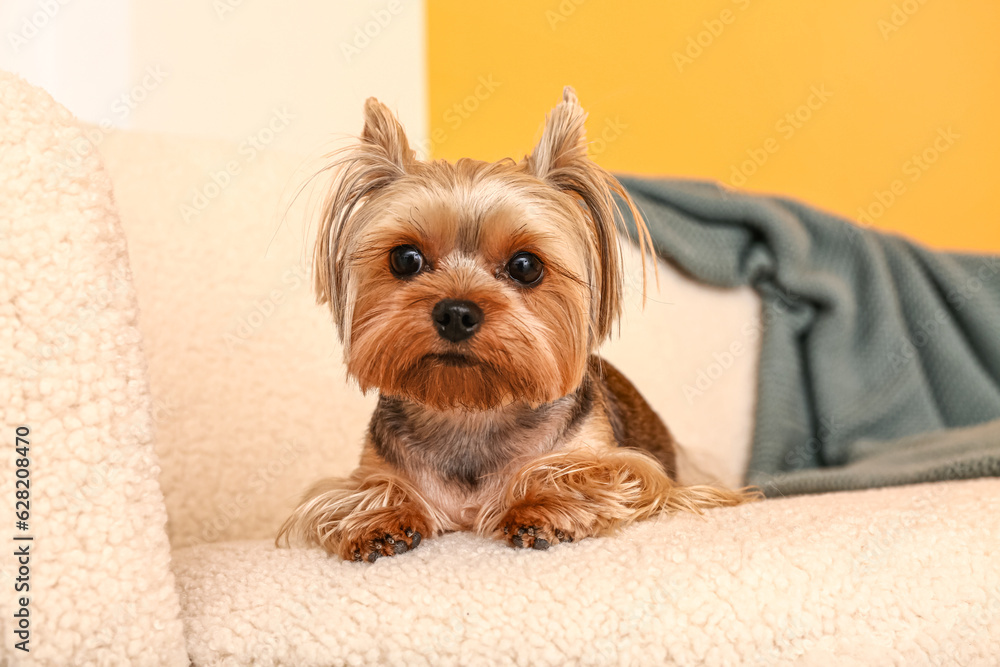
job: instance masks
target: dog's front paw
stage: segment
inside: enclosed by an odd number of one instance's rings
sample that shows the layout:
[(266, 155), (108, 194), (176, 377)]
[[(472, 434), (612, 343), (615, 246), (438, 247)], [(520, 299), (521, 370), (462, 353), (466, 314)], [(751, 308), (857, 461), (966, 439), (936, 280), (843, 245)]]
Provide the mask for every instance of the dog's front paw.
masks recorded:
[(388, 513), (384, 516), (374, 517), (369, 521), (363, 521), (355, 530), (345, 531), (340, 540), (338, 551), (340, 556), (346, 560), (374, 563), (378, 558), (403, 554), (419, 546), (423, 539), (431, 536), (427, 522), (417, 512), (400, 511)]
[(501, 522), (497, 537), (504, 540), (511, 546), (518, 548), (532, 548), (538, 550), (545, 550), (555, 544), (572, 541), (587, 536), (577, 534), (579, 530), (566, 526), (557, 526), (551, 514), (543, 506), (526, 504), (516, 506), (508, 510)]
[(418, 547), (423, 538), (422, 532), (411, 527), (398, 526), (388, 531), (377, 529), (343, 542), (343, 558), (358, 562), (365, 561), (371, 563), (375, 562), (378, 558), (401, 554)]

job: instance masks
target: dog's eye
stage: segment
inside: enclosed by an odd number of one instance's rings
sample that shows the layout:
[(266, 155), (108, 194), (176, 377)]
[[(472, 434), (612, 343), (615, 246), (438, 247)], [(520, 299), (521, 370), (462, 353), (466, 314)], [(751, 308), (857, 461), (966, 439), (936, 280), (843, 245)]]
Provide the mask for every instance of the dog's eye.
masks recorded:
[(507, 271), (512, 279), (524, 285), (529, 286), (537, 284), (540, 280), (543, 274), (543, 266), (541, 260), (535, 255), (529, 252), (517, 252), (507, 264)]
[(412, 276), (420, 272), (424, 267), (425, 263), (425, 259), (418, 249), (413, 246), (407, 245), (394, 248), (390, 252), (390, 266), (392, 273), (398, 277), (403, 277)]

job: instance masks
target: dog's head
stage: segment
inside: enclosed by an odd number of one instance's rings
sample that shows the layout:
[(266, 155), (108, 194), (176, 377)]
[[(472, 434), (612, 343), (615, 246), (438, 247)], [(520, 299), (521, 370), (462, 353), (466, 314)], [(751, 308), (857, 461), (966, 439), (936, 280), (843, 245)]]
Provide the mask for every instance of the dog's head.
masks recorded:
[(563, 99), (547, 117), (541, 141), (520, 163), (509, 159), (490, 164), (463, 158), (456, 163), (417, 161), (401, 126), (388, 108), (373, 98), (365, 102), (365, 123), (361, 138), (338, 162), (339, 171), (325, 209), (314, 254), (315, 284), (319, 303), (329, 303), (344, 347), (348, 372), (365, 391), (375, 389), (438, 409), (458, 408), (485, 410), (520, 401), (539, 405), (575, 391), (584, 376), (588, 355), (608, 336), (622, 310), (622, 262), (615, 220), (618, 210), (612, 194), (617, 192), (631, 209), (645, 249), (649, 236), (636, 209), (617, 181), (587, 157), (584, 129), (585, 114), (571, 88), (565, 88)]

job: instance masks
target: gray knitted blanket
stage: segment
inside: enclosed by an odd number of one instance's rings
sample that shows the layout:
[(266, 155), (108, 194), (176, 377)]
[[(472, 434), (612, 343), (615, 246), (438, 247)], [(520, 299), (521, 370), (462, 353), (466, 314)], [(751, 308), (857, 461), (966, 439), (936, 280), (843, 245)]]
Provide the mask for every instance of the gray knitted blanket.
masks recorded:
[(1000, 475), (1000, 256), (934, 252), (896, 236), (878, 233), (793, 200), (733, 192), (713, 183), (619, 178), (645, 214), (658, 253), (697, 280), (719, 286), (751, 285), (763, 300), (763, 333), (753, 445), (746, 482), (760, 486), (767, 495), (810, 493)]

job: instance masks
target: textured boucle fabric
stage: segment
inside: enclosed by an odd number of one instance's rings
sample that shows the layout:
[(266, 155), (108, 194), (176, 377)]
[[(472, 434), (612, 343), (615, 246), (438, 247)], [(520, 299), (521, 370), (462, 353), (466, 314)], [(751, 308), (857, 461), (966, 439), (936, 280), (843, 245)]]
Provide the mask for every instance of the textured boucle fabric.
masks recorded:
[[(70, 114), (44, 93), (12, 75), (0, 72), (0, 436), (4, 447), (0, 462), (0, 491), (4, 512), (3, 592), (0, 596), (0, 663), (51, 665), (187, 665), (165, 524), (167, 517), (157, 477), (158, 468), (152, 445), (152, 414), (125, 241), (113, 205), (111, 184), (93, 147)], [(29, 592), (14, 593), (14, 543), (15, 428), (29, 427), (30, 517), (25, 535), (32, 535)], [(30, 653), (14, 649), (13, 607), (21, 594), (30, 598)]]
[(714, 183), (628, 178), (622, 180), (646, 216), (657, 251), (701, 280), (722, 286), (751, 285), (763, 299), (763, 329), (754, 438), (747, 479), (772, 495), (851, 489), (1000, 474), (1000, 256), (936, 252), (897, 236), (882, 234), (791, 199), (730, 191)]
[(426, 541), (413, 552), (368, 564), (342, 562), (313, 549), (275, 549), (270, 542), (239, 542), (182, 549), (175, 560), (192, 660), (199, 665), (334, 665), (692, 665), (839, 665), (995, 665), (1000, 651), (1000, 573), (995, 560), (1000, 541), (1000, 480), (988, 479), (783, 499), (694, 515), (669, 516), (634, 525), (615, 538), (589, 539), (540, 552), (515, 550), (465, 533)]

